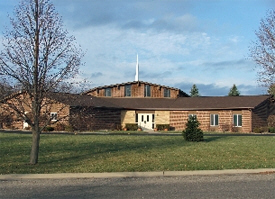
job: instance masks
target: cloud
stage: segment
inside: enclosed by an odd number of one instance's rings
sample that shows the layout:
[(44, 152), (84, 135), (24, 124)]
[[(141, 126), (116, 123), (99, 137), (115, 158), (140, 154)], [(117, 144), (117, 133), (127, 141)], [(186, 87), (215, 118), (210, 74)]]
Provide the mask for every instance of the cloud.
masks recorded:
[(183, 15), (178, 17), (171, 15), (164, 17), (155, 19), (143, 20), (145, 21), (137, 20), (132, 20), (125, 23), (122, 27), (125, 29), (131, 29), (146, 30), (151, 29), (149, 30), (160, 31), (165, 31), (181, 33), (186, 31), (189, 32), (193, 32), (198, 31), (202, 28), (199, 28), (198, 22), (195, 16), (188, 14)]
[(251, 71), (253, 63), (250, 60), (243, 58), (239, 59), (227, 60), (212, 62), (206, 62), (200, 63), (200, 65), (206, 67), (208, 71), (209, 69), (216, 70), (226, 70), (230, 69), (230, 70), (234, 69), (247, 71)]
[(92, 78), (96, 78), (104, 76), (103, 75), (103, 73), (99, 72), (95, 72), (97, 73), (92, 73), (90, 77)]
[[(79, 0), (78, 1), (72, 0), (54, 0), (54, 4), (57, 8), (60, 14), (66, 18), (68, 25), (77, 28), (97, 27), (98, 26), (112, 25), (124, 29), (148, 29), (159, 31), (196, 31), (200, 27), (195, 16), (188, 14), (187, 9), (191, 6), (190, 2), (185, 0), (181, 1), (162, 1), (161, 3), (157, 1), (150, 1), (144, 0), (140, 1), (130, 0), (120, 0), (116, 1), (108, 0), (101, 1)], [(184, 14), (178, 15), (179, 11)]]

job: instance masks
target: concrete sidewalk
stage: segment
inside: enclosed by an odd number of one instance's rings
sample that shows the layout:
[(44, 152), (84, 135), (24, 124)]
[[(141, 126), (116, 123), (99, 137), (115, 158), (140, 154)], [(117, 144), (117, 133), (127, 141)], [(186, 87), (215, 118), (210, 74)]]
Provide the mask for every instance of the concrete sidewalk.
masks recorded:
[(250, 169), (228, 170), (210, 170), (188, 171), (177, 171), (143, 172), (125, 172), (103, 173), (70, 173), (48, 174), (16, 174), (4, 175), (0, 175), (0, 180), (11, 180), (32, 179), (69, 179), (78, 178), (76, 179), (85, 178), (114, 178), (137, 177), (168, 177), (185, 176), (212, 175), (226, 175), (249, 174), (273, 174), (275, 173), (275, 169), (270, 168), (270, 169), (266, 168), (268, 169)]

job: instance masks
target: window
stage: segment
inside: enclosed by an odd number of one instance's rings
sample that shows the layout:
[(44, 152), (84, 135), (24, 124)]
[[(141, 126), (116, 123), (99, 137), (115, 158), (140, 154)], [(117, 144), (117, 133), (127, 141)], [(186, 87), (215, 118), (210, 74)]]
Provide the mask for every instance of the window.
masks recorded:
[(131, 95), (131, 85), (125, 85), (125, 97), (130, 97)]
[(218, 114), (211, 114), (210, 117), (210, 125), (213, 126), (218, 126), (219, 124), (219, 118)]
[(56, 112), (52, 112), (50, 113), (51, 121), (57, 121), (57, 113)]
[(234, 126), (237, 127), (241, 127), (242, 125), (242, 115), (240, 114), (234, 114), (233, 117)]
[(151, 97), (151, 89), (150, 85), (145, 85), (144, 92), (144, 96), (147, 97)]
[(155, 123), (155, 114), (152, 114), (152, 128), (153, 130), (155, 126), (154, 121)]
[(164, 88), (164, 97), (170, 97), (170, 89)]
[(106, 88), (105, 91), (105, 96), (107, 97), (111, 97), (111, 88)]
[(135, 122), (138, 123), (138, 114), (136, 114), (135, 117)]

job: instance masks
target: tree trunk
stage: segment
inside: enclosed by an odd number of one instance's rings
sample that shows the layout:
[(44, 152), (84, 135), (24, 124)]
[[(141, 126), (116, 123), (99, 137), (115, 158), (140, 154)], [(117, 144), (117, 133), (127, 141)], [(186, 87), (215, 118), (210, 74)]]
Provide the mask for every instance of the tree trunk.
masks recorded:
[(39, 60), (39, 10), (39, 1), (37, 0), (35, 2), (35, 19), (36, 23), (35, 38), (34, 55), (33, 76), (33, 93), (32, 111), (34, 118), (32, 129), (32, 137), (33, 135), (32, 144), (32, 148), (30, 156), (30, 164), (37, 164), (38, 162), (39, 146), (40, 136), (40, 132), (39, 121), (41, 105), (40, 100), (41, 95), (40, 95), (39, 91), (41, 92), (38, 88), (39, 83), (38, 80), (39, 72), (38, 74)]
[(38, 163), (39, 146), (40, 138), (40, 132), (39, 128), (37, 131), (35, 128), (33, 128), (32, 133), (32, 147), (30, 157), (30, 164), (32, 164), (33, 165)]

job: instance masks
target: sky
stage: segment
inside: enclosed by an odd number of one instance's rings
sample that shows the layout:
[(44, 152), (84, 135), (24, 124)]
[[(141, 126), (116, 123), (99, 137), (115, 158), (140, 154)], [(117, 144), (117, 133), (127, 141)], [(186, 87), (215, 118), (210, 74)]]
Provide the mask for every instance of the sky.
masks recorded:
[[(84, 65), (80, 68), (81, 72), (79, 79), (85, 79), (91, 82), (91, 88), (99, 86), (135, 81), (135, 70), (138, 53), (139, 61), (139, 80), (152, 83), (178, 88), (189, 94), (193, 83), (198, 87), (200, 95), (207, 96), (226, 96), (234, 83), (242, 95), (257, 95), (266, 94), (266, 88), (260, 87), (257, 81), (257, 67), (249, 56), (249, 48), (256, 39), (255, 33), (259, 28), (260, 20), (267, 16), (267, 11), (275, 8), (275, 0), (51, 0), (63, 20), (64, 26), (68, 31), (70, 35), (74, 35), (85, 53), (83, 60)], [(19, 0), (0, 0), (0, 38), (9, 22), (8, 14), (12, 16), (14, 7), (18, 5)]]

